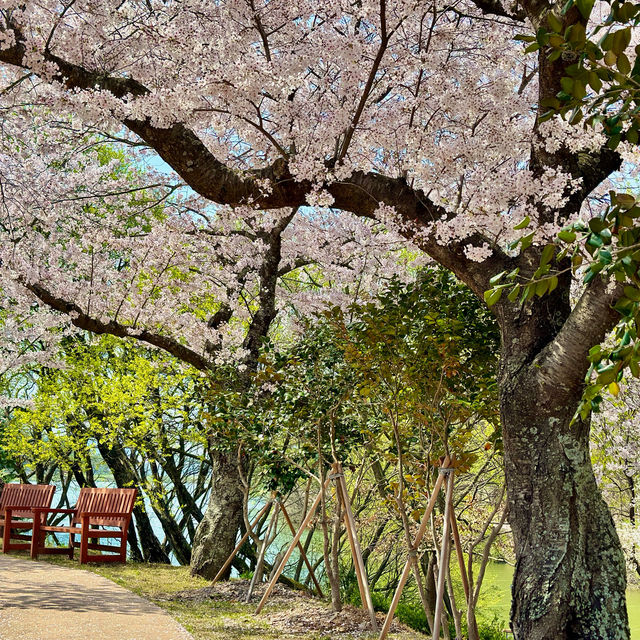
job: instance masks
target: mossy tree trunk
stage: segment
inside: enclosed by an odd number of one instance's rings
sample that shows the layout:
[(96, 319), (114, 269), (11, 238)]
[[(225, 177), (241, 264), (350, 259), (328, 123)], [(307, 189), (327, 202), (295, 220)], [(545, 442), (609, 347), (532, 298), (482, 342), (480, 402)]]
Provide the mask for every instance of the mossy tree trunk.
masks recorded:
[(233, 550), (236, 543), (236, 535), (242, 524), (243, 489), (236, 454), (221, 452), (212, 449), (210, 453), (211, 461), (211, 493), (208, 505), (203, 517), (196, 530), (191, 559), (191, 573), (209, 579), (213, 579)]
[[(580, 334), (568, 337), (563, 333), (569, 311), (568, 289), (536, 303), (536, 314), (513, 310), (514, 315), (501, 317), (503, 348), (500, 380), (505, 469), (509, 506), (509, 520), (513, 533), (517, 563), (513, 582), (512, 623), (516, 640), (625, 640), (630, 637), (624, 595), (626, 583), (625, 562), (612, 518), (597, 486), (590, 460), (589, 442), (590, 422), (582, 420), (572, 421), (581, 398), (588, 363)], [(576, 309), (573, 318), (592, 331), (598, 314), (608, 315), (610, 308)]]

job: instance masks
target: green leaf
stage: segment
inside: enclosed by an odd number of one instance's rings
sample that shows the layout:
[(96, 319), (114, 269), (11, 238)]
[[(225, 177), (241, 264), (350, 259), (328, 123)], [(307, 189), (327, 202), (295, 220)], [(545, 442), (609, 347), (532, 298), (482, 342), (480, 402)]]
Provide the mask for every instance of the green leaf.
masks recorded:
[(559, 17), (558, 17), (551, 11), (547, 16), (547, 21), (552, 30), (556, 33), (561, 33), (563, 26), (562, 22)]
[(617, 60), (617, 55), (611, 50), (612, 51), (607, 51), (607, 52), (604, 57), (604, 61), (607, 66), (613, 67), (615, 64)]
[(548, 289), (549, 281), (545, 279), (546, 280), (541, 280), (535, 284), (535, 294), (541, 297), (546, 293)]
[(503, 287), (497, 287), (499, 288), (490, 289), (484, 292), (484, 300), (488, 307), (491, 307), (498, 302), (502, 295)]
[(615, 151), (617, 147), (621, 141), (621, 135), (619, 134), (615, 134), (617, 135), (614, 135), (609, 139), (607, 143), (607, 147)]
[(541, 266), (545, 265), (550, 262), (553, 257), (555, 253), (555, 245), (549, 244), (545, 246), (542, 252), (540, 262)]
[(624, 53), (620, 53), (617, 58), (617, 67), (620, 72), (625, 75), (629, 74), (631, 70), (631, 64), (628, 57)]
[(510, 302), (515, 302), (519, 294), (521, 289), (521, 285), (520, 284), (516, 284), (510, 292), (507, 297)]
[(584, 284), (588, 284), (590, 282), (594, 279), (598, 272), (591, 270), (589, 270), (585, 275), (583, 280)]
[(548, 59), (552, 62), (559, 59), (562, 55), (563, 50), (560, 48), (556, 48), (549, 54)]
[(574, 84), (574, 79), (564, 76), (566, 77), (562, 77), (560, 82), (563, 91), (568, 94), (572, 96)]
[(634, 287), (628, 286), (624, 286), (624, 295), (631, 300), (636, 302), (640, 302), (640, 290)]
[(545, 28), (540, 27), (536, 33), (536, 37), (537, 43), (541, 46), (546, 46), (549, 41), (549, 35)]
[(620, 206), (623, 209), (631, 209), (636, 203), (635, 197), (630, 194), (624, 193), (616, 193), (612, 198), (613, 203)]
[(607, 265), (612, 263), (612, 256), (611, 252), (605, 249), (601, 249), (598, 253), (598, 259), (603, 263)]
[(514, 226), (514, 230), (521, 230), (525, 228), (530, 224), (531, 220), (529, 216), (526, 216), (521, 222)]
[(575, 126), (576, 125), (582, 120), (583, 115), (582, 110), (578, 107), (577, 106), (570, 118), (569, 121), (570, 124)]
[(506, 271), (503, 271), (499, 273), (490, 278), (489, 283), (492, 285), (496, 285), (502, 278), (506, 273)]
[(571, 243), (575, 241), (576, 237), (576, 233), (570, 230), (563, 230), (559, 232), (557, 237), (562, 241), (567, 243)]
[(586, 244), (591, 247), (595, 248), (599, 248), (603, 246), (603, 241), (599, 234), (595, 234), (597, 233), (593, 233), (591, 234), (590, 234)]
[(611, 50), (618, 56), (624, 51), (629, 44), (631, 39), (631, 27), (626, 28), (616, 31), (613, 35), (613, 40)]
[(588, 75), (588, 81), (590, 85), (598, 94), (602, 88), (602, 82), (596, 72), (590, 71)]
[(619, 368), (619, 364), (611, 364), (601, 369), (597, 377), (597, 384), (608, 385), (616, 379)]
[(533, 238), (536, 232), (532, 232), (521, 239), (521, 247), (523, 251), (530, 247), (533, 241)]
[(588, 19), (594, 6), (595, 0), (575, 0), (575, 4), (578, 8), (581, 14), (585, 20), (589, 20)]

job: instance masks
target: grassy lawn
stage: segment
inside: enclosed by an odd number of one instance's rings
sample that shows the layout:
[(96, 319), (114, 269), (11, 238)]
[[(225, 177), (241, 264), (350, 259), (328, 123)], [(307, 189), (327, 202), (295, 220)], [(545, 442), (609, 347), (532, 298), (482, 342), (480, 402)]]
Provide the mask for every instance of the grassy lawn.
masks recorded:
[[(190, 576), (189, 567), (179, 567), (130, 563), (126, 565), (95, 564), (81, 565), (59, 556), (41, 556), (40, 560), (71, 568), (91, 571), (157, 604), (177, 620), (198, 640), (330, 640), (334, 638), (372, 640), (378, 636), (364, 629), (345, 631), (341, 624), (352, 615), (365, 619), (361, 612), (349, 607), (336, 619), (336, 629), (307, 630), (304, 625), (315, 618), (326, 621), (334, 618), (327, 603), (278, 587), (260, 615), (254, 615), (256, 599), (250, 604), (239, 601), (229, 589), (235, 583), (220, 583), (213, 592), (207, 589), (211, 583), (205, 579)], [(392, 640), (424, 640), (425, 636), (410, 630), (403, 630), (389, 635)]]

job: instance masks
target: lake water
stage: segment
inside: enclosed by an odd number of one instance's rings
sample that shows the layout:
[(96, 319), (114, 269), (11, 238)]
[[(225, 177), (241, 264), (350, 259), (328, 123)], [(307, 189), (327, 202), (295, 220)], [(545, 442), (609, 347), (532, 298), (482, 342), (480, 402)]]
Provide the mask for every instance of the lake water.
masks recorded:
[[(513, 567), (503, 563), (491, 563), (487, 568), (486, 576), (483, 585), (478, 609), (490, 620), (495, 614), (499, 619), (506, 621), (509, 617), (510, 601), (511, 596), (510, 591), (513, 572)], [(640, 640), (640, 589), (630, 589), (627, 593), (627, 604), (632, 640)]]

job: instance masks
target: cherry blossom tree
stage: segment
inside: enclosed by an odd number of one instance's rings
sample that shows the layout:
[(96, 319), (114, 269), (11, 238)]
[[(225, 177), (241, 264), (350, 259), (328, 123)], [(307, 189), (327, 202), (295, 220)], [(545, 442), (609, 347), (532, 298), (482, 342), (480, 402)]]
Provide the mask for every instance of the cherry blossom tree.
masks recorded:
[[(23, 104), (37, 105), (42, 114), (37, 125), (71, 120), (70, 131), (85, 127), (156, 154), (191, 188), (195, 199), (218, 204), (222, 221), (228, 206), (255, 237), (246, 245), (264, 247), (263, 257), (281, 243), (291, 212), (307, 204), (375, 219), (408, 238), (482, 297), (494, 274), (515, 270), (526, 279), (537, 271), (547, 240), (566, 223), (577, 219), (589, 195), (620, 167), (620, 157), (591, 132), (585, 133), (554, 120), (539, 124), (537, 107), (558, 94), (570, 58), (549, 58), (543, 45), (536, 60), (524, 59), (516, 36), (545, 26), (554, 4), (545, 0), (462, 0), (453, 3), (424, 0), (334, 0), (227, 0), (223, 2), (138, 0), (2, 0), (0, 31), (4, 113), (9, 121)], [(582, 395), (588, 352), (617, 320), (612, 306), (622, 285), (610, 286), (597, 274), (570, 304), (571, 271), (566, 268), (523, 306), (505, 297), (490, 299), (502, 333), (500, 388), (509, 512), (517, 560), (511, 621), (517, 639), (628, 638), (624, 559), (612, 519), (599, 492), (590, 463), (588, 417), (571, 422)], [(206, 366), (208, 348), (248, 349), (244, 339), (229, 343), (216, 334), (216, 321), (227, 314), (222, 303), (206, 321), (194, 322), (193, 296), (206, 299), (218, 282), (199, 273), (209, 262), (208, 251), (190, 231), (195, 215), (176, 217), (184, 227), (182, 245), (160, 240), (149, 247), (150, 268), (127, 264), (136, 273), (130, 290), (104, 279), (101, 293), (127, 302), (101, 314), (75, 278), (51, 291), (62, 270), (53, 255), (45, 272), (11, 265), (17, 282), (43, 303), (66, 314), (77, 327), (139, 338)], [(89, 211), (80, 211), (92, 233), (69, 236), (81, 246), (83, 273), (91, 272), (91, 234), (99, 240), (102, 228)], [(163, 321), (141, 323), (153, 301), (173, 296), (184, 304), (167, 306)], [(346, 247), (325, 232), (296, 239), (340, 252)], [(202, 282), (197, 291), (157, 283), (169, 275)], [(587, 22), (579, 8), (571, 7), (559, 19), (563, 28)], [(533, 230), (516, 250), (507, 248), (524, 218)], [(39, 174), (19, 143), (6, 151), (13, 159), (25, 154), (26, 176)], [(34, 191), (52, 200), (62, 184), (48, 184)], [(53, 211), (44, 203), (41, 210), (69, 224), (64, 206)], [(263, 291), (269, 263), (265, 258), (254, 293)], [(66, 187), (94, 165), (70, 170)], [(253, 314), (246, 339), (256, 318), (273, 316), (273, 306)], [(147, 189), (172, 190), (158, 185), (150, 170)], [(234, 222), (225, 229), (225, 239), (236, 238)], [(200, 264), (183, 269), (185, 255)], [(17, 188), (12, 199), (17, 205), (25, 194)], [(208, 205), (185, 205), (205, 213)], [(61, 248), (47, 236), (47, 247)], [(180, 324), (180, 334), (167, 329)]]
[[(117, 151), (100, 136), (67, 123), (43, 122), (35, 134), (28, 119), (15, 116), (5, 122), (2, 253), (5, 257), (0, 272), (4, 294), (13, 301), (4, 327), (5, 339), (17, 343), (15, 348), (6, 345), (7, 367), (29, 366), (50, 357), (59, 338), (75, 328), (136, 339), (165, 350), (207, 376), (220, 379), (222, 370), (231, 363), (239, 375), (225, 382), (249, 391), (262, 346), (276, 322), (280, 336), (291, 332), (289, 309), (320, 307), (327, 301), (346, 305), (375, 288), (379, 273), (391, 274), (407, 261), (398, 256), (399, 240), (378, 224), (356, 218), (337, 218), (329, 212), (301, 213), (291, 208), (266, 213), (243, 207), (211, 209), (206, 201), (183, 188), (182, 182), (152, 169), (140, 170), (142, 159)], [(243, 491), (236, 450), (212, 428), (208, 448), (211, 459), (211, 499), (195, 535), (191, 563), (193, 572), (213, 578), (233, 548), (242, 516)], [(11, 327), (41, 313), (43, 318), (30, 324), (50, 339), (26, 354), (17, 354), (18, 345), (30, 344), (26, 328), (16, 332)], [(37, 121), (41, 112), (32, 109), (27, 114)], [(203, 402), (216, 403), (217, 399), (204, 397)], [(20, 154), (12, 153), (19, 143)]]

